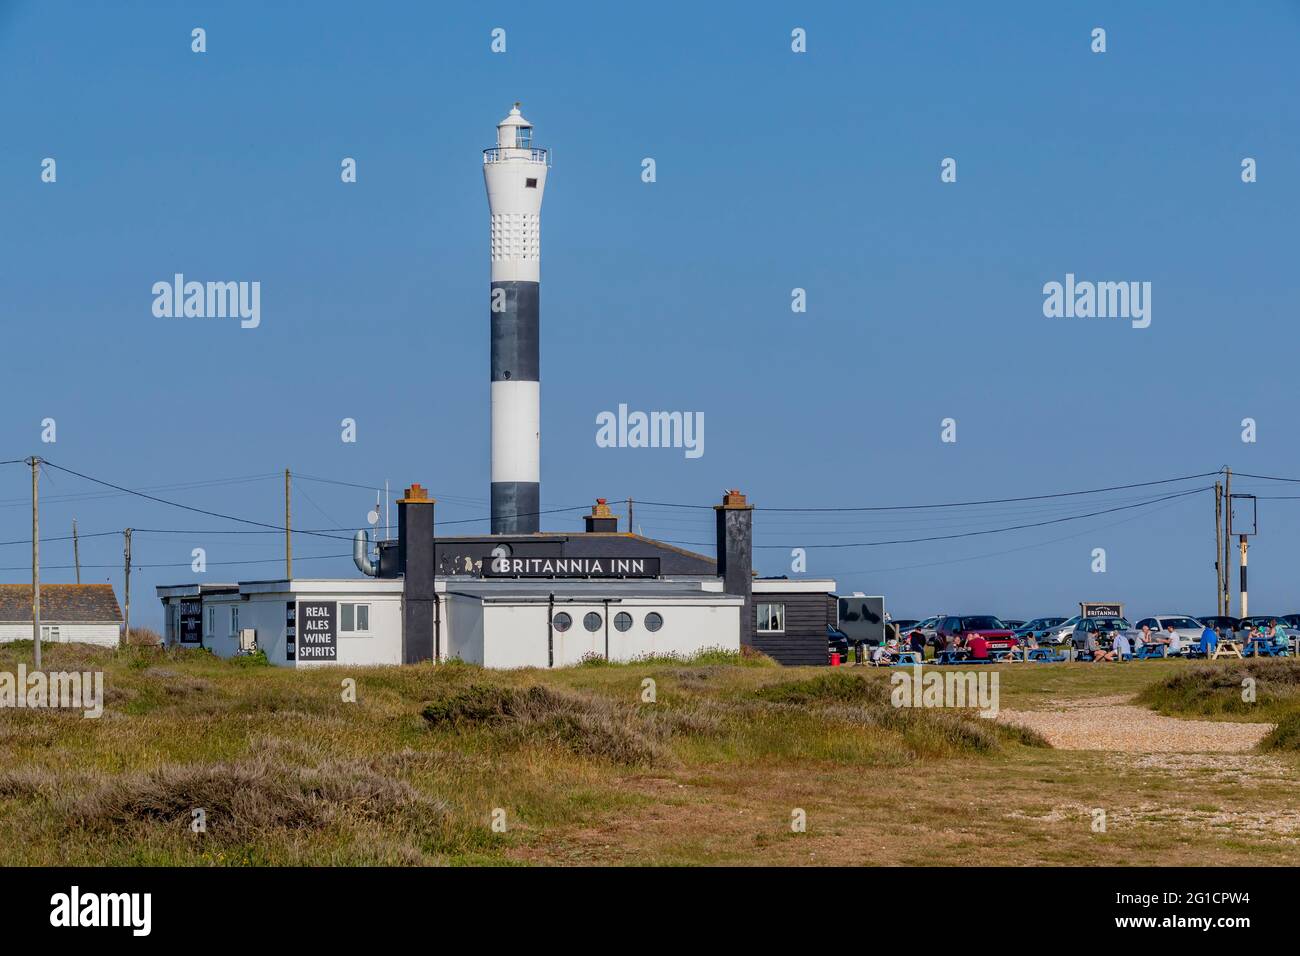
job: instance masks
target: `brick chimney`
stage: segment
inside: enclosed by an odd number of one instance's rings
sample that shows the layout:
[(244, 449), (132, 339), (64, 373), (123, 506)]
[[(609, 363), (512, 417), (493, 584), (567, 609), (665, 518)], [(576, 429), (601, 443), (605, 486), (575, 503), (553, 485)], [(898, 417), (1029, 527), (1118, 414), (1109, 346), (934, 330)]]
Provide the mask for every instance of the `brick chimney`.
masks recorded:
[(753, 615), (752, 602), (752, 523), (753, 507), (747, 503), (745, 495), (738, 490), (733, 489), (725, 492), (721, 505), (715, 506), (716, 526), (716, 550), (718, 574), (723, 580), (724, 592), (743, 598), (740, 635), (742, 644), (752, 644)]
[(613, 514), (604, 498), (598, 498), (589, 515), (584, 516), (585, 528), (585, 533), (616, 533), (618, 529), (618, 517)]
[(398, 501), (398, 558), (403, 577), (403, 663), (415, 663), (435, 659), (436, 594), (434, 584), (434, 501), (418, 482), (407, 489), (403, 498)]

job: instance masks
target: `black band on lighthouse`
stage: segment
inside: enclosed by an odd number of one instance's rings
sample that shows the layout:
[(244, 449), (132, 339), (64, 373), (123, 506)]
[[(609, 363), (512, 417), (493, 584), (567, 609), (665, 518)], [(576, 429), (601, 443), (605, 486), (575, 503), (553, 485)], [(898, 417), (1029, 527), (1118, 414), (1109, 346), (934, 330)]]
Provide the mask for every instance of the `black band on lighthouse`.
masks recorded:
[(491, 534), (535, 534), (539, 529), (540, 492), (538, 482), (491, 482)]
[(539, 381), (539, 283), (526, 281), (491, 282), (491, 381)]

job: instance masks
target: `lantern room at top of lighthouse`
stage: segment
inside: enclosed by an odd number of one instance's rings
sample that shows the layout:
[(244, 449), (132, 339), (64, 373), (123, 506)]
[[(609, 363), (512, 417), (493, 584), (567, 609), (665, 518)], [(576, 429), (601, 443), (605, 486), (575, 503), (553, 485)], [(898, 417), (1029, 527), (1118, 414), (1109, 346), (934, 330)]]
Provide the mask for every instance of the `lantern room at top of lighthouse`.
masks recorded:
[(549, 165), (547, 149), (532, 146), (533, 126), (520, 114), (520, 104), (516, 102), (510, 112), (497, 126), (497, 145), (484, 150), (484, 163), (519, 161)]

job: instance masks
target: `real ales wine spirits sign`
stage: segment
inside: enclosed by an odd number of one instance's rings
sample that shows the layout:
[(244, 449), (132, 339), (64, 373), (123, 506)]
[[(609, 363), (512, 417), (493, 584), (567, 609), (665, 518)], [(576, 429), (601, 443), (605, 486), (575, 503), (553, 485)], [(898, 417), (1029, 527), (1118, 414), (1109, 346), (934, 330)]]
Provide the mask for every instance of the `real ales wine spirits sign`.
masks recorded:
[(297, 632), (297, 658), (303, 661), (337, 661), (337, 602), (300, 602), (298, 606)]

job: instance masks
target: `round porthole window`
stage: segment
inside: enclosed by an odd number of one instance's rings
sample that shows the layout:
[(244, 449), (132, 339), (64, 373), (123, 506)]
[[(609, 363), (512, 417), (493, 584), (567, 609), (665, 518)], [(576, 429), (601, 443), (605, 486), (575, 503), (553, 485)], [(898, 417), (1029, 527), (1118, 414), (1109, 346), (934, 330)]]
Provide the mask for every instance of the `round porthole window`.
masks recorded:
[(632, 627), (633, 619), (631, 615), (626, 612), (619, 612), (615, 617), (613, 622), (616, 629), (620, 632), (626, 632)]
[(663, 624), (663, 618), (658, 612), (649, 612), (645, 618), (645, 626), (648, 631), (655, 632), (662, 628)]
[(552, 617), (552, 625), (556, 631), (563, 632), (568, 630), (572, 624), (572, 617), (566, 612), (559, 612)]
[(584, 627), (590, 632), (594, 632), (600, 629), (603, 623), (601, 615), (597, 612), (592, 611), (587, 613), (584, 618)]

